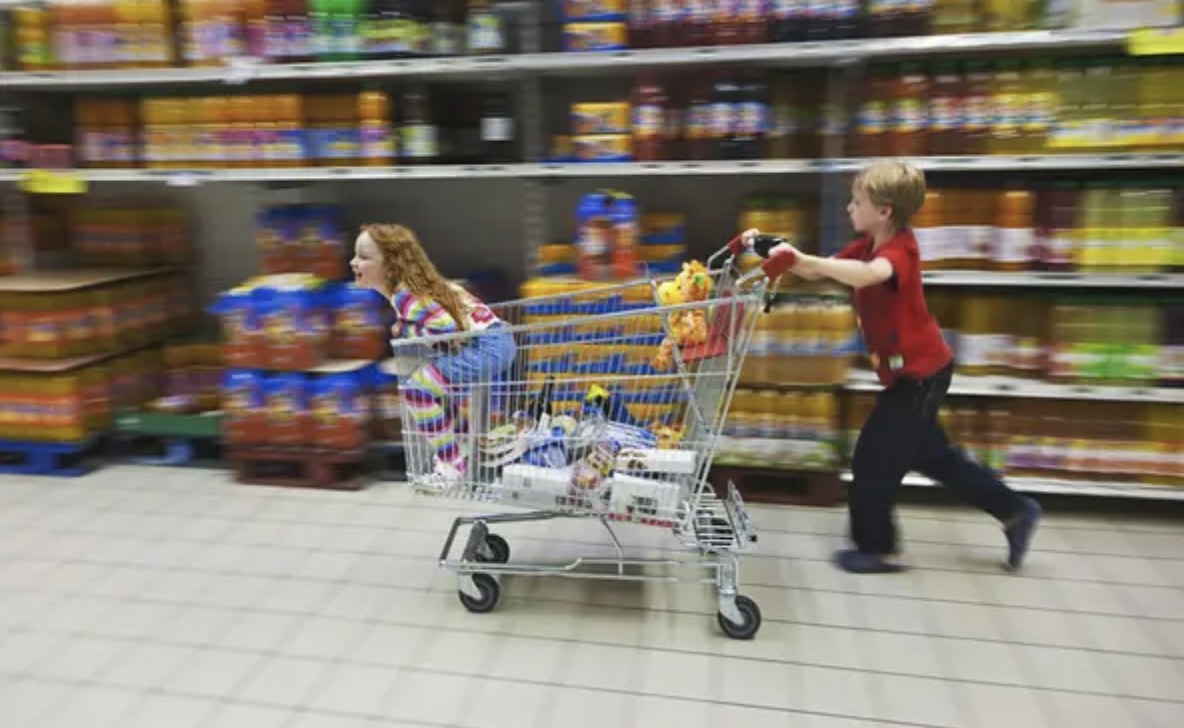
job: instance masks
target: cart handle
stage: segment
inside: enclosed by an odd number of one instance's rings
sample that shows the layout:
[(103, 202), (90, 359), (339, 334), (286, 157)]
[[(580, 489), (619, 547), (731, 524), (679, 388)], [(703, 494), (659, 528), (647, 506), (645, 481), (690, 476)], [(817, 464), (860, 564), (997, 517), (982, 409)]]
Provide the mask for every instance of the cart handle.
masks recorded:
[(770, 282), (775, 281), (796, 265), (798, 261), (796, 252), (791, 249), (784, 249), (778, 251), (762, 262), (760, 266), (741, 277), (737, 283), (743, 285), (750, 283), (759, 278), (763, 278)]

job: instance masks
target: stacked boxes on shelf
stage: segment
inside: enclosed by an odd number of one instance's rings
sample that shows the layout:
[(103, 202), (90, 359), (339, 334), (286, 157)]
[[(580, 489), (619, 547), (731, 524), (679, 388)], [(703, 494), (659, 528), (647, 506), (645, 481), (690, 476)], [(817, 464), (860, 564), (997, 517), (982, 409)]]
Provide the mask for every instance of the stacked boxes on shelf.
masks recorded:
[(136, 271), (95, 269), (37, 273), (0, 279), (0, 382), (0, 425), (8, 438), (23, 441), (79, 442), (110, 428), (113, 407), (139, 405), (158, 395), (163, 369), (160, 353), (152, 344), (177, 332), (191, 317), (190, 303), (180, 277), (165, 270)]

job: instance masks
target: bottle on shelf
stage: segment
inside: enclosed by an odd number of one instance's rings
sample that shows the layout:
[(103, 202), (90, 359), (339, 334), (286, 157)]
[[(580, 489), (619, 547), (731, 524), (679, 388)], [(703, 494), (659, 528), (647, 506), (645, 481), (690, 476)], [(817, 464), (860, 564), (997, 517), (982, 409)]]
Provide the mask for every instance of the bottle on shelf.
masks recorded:
[(433, 122), (426, 89), (417, 85), (405, 92), (400, 106), (403, 115), (400, 133), (400, 148), (401, 160), (409, 164), (431, 164), (436, 162), (439, 154), (437, 128)]
[(688, 157), (693, 160), (707, 160), (712, 158), (714, 145), (712, 92), (714, 85), (709, 77), (696, 79), (692, 81), (688, 103), (686, 136)]
[(431, 4), (431, 55), (442, 57), (462, 55), (465, 51), (467, 43), (466, 13), (464, 0), (439, 0)]
[(508, 94), (503, 91), (487, 91), (484, 95), (481, 111), (480, 126), (480, 154), (485, 163), (511, 163), (518, 157), (517, 150), (514, 118), (512, 113)]
[(472, 55), (493, 55), (505, 53), (507, 46), (506, 31), (503, 17), (491, 0), (468, 0), (468, 53)]
[(989, 65), (983, 61), (972, 61), (967, 64), (965, 73), (964, 136), (966, 143), (966, 155), (980, 155), (988, 152), (993, 132), (996, 112), (993, 104), (992, 73)]
[(967, 145), (965, 125), (965, 116), (966, 92), (965, 81), (958, 65), (950, 61), (940, 61), (934, 67), (931, 78), (930, 121), (928, 140), (928, 153), (937, 156), (948, 156), (965, 154)]
[(667, 135), (666, 118), (668, 99), (665, 89), (653, 73), (643, 73), (640, 78), (634, 92), (632, 107), (632, 124), (633, 158), (638, 161), (658, 161), (666, 158), (665, 140)]
[(733, 152), (736, 159), (758, 159), (762, 157), (765, 147), (765, 138), (769, 130), (769, 111), (768, 88), (763, 76), (758, 73), (749, 73), (742, 77), (739, 83), (737, 107), (734, 113), (736, 129)]
[(771, 0), (769, 12), (770, 19), (769, 28), (770, 40), (777, 43), (798, 42), (807, 40), (808, 3), (797, 0)]
[(712, 143), (712, 157), (716, 159), (735, 159), (738, 152), (738, 125), (736, 121), (740, 89), (733, 77), (725, 73), (717, 76), (712, 88), (710, 127)]
[(656, 0), (628, 0), (627, 7), (627, 21), (628, 43), (630, 48), (650, 48), (653, 44), (653, 22)]
[(994, 70), (992, 99), (993, 115), (989, 153), (1003, 155), (1021, 154), (1025, 151), (1024, 134), (1024, 115), (1027, 104), (1019, 62), (1014, 60), (1005, 60), (998, 63)]
[(890, 133), (893, 127), (894, 89), (891, 67), (880, 65), (871, 67), (867, 77), (860, 88), (861, 94), (853, 125), (852, 154), (861, 157), (876, 157), (888, 154), (890, 147)]

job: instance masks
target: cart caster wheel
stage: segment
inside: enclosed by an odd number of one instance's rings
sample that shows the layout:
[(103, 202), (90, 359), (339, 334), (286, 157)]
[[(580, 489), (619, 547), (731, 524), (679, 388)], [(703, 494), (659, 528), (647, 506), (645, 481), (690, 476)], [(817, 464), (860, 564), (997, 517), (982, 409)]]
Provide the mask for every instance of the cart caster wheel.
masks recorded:
[(472, 613), (487, 613), (495, 609), (500, 599), (500, 587), (494, 577), (484, 573), (473, 573), (471, 577), (480, 594), (480, 598), (474, 598), (462, 591), (458, 591), (458, 596), (463, 606)]
[(730, 638), (741, 640), (751, 640), (759, 630), (762, 622), (761, 612), (756, 602), (745, 596), (737, 595), (734, 603), (744, 619), (740, 624), (732, 622), (721, 613), (717, 613), (717, 621), (722, 631)]
[(510, 557), (510, 548), (506, 540), (499, 535), (490, 533), (485, 536), (485, 544), (491, 553), (491, 556), (487, 556), (478, 550), (474, 558), (475, 561), (487, 563), (504, 564), (508, 562)]

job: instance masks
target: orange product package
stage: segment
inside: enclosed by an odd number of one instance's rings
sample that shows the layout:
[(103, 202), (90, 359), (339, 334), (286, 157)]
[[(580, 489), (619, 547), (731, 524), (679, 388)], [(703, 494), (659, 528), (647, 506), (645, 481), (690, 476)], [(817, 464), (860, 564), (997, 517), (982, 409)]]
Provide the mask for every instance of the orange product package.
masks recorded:
[(307, 389), (311, 423), (311, 445), (322, 448), (349, 451), (361, 449), (368, 443), (371, 409), (361, 372), (348, 372), (321, 376), (311, 380)]
[(280, 446), (301, 447), (312, 445), (311, 413), (308, 404), (308, 380), (305, 375), (296, 373), (281, 373), (267, 376), (263, 382), (264, 407), (266, 414), (266, 428), (267, 444)]
[(381, 294), (349, 284), (331, 287), (328, 295), (333, 318), (333, 328), (329, 352), (331, 357), (337, 359), (361, 359), (373, 361), (381, 357), (385, 351), (391, 316), (389, 307)]
[(329, 327), (327, 312), (323, 304), (324, 294), (319, 288), (284, 288), (259, 288), (255, 293), (263, 334), (265, 338), (266, 368), (283, 371), (306, 371), (322, 364), (327, 358)]
[(223, 380), (221, 394), (224, 436), (229, 445), (262, 444), (268, 442), (269, 411), (265, 409), (264, 386), (264, 375), (259, 372), (250, 370), (229, 370)]
[(213, 311), (220, 319), (222, 331), (222, 353), (225, 364), (232, 368), (261, 368), (265, 366), (264, 348), (265, 344), (254, 295), (250, 289), (236, 288), (222, 294), (215, 303)]

